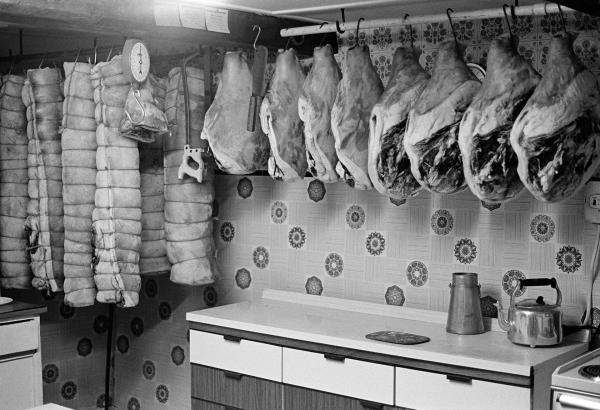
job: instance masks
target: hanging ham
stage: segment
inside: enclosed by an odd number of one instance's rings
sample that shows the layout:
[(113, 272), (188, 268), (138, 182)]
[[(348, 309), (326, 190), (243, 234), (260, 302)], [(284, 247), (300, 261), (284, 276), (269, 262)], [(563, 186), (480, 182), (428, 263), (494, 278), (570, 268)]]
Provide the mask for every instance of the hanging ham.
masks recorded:
[(224, 63), (214, 101), (206, 112), (201, 138), (208, 140), (216, 162), (220, 169), (229, 174), (249, 174), (266, 168), (270, 148), (268, 139), (259, 125), (253, 132), (247, 130), (247, 117), (252, 89), (252, 74), (248, 65), (245, 53), (237, 51), (235, 52), (227, 52), (224, 58)]
[(531, 97), (515, 121), (510, 136), (510, 142), (518, 157), (518, 173), (525, 187), (540, 201), (549, 202), (559, 201), (570, 197), (591, 177), (600, 163), (600, 87), (595, 77), (576, 57), (572, 48), (572, 37), (566, 33), (559, 33), (551, 40), (546, 71)]
[(482, 201), (496, 203), (513, 199), (523, 188), (517, 172), (517, 157), (510, 144), (510, 133), (515, 119), (539, 82), (540, 76), (526, 60), (517, 53), (516, 45), (510, 37), (494, 39), (489, 50), (487, 60), (487, 73), (481, 87), (464, 115), (459, 128), (459, 145), (463, 158), (463, 168), (466, 180), (472, 192)]
[(480, 83), (471, 72), (462, 59), (456, 42), (452, 40), (441, 43), (435, 62), (431, 78), (409, 115), (407, 128), (404, 139), (405, 148), (411, 162), (412, 173), (422, 186), (431, 191), (446, 194), (458, 192), (465, 188), (466, 184), (462, 168), (462, 161), (458, 143), (458, 128), (462, 116), (480, 87)]
[(336, 170), (339, 176), (344, 179), (349, 186), (359, 189), (369, 189), (373, 187), (369, 178), (368, 171), (369, 121), (372, 108), (377, 102), (383, 91), (383, 85), (372, 63), (368, 46), (357, 46), (356, 47), (348, 49), (343, 70), (343, 76), (338, 86), (336, 97), (331, 115), (331, 126), (335, 141), (335, 146), (339, 161), (336, 166)]
[(341, 78), (341, 72), (334, 58), (331, 45), (314, 48), (313, 62), (312, 67), (304, 82), (298, 103), (299, 115), (304, 124), (304, 131), (309, 171), (318, 179), (327, 183), (335, 182), (339, 179), (335, 169), (338, 160), (335, 148), (335, 142), (331, 128), (331, 111), (336, 96), (338, 84)]
[(420, 95), (427, 83), (429, 76), (419, 64), (415, 51), (411, 48), (398, 47), (394, 54), (388, 85), (378, 102), (373, 108), (370, 119), (369, 154), (369, 160), (368, 164), (369, 176), (375, 189), (381, 193), (395, 199), (406, 199), (417, 194), (421, 187), (412, 174), (409, 159), (404, 148), (403, 140), (409, 111)]
[(306, 150), (303, 132), (303, 126), (298, 114), (298, 100), (305, 77), (294, 49), (279, 52), (276, 60), (275, 71), (271, 81), (269, 89), (261, 105), (260, 116), (262, 129), (268, 135), (271, 151), (271, 156), (268, 161), (268, 172), (276, 180), (292, 181), (304, 178), (307, 170)]

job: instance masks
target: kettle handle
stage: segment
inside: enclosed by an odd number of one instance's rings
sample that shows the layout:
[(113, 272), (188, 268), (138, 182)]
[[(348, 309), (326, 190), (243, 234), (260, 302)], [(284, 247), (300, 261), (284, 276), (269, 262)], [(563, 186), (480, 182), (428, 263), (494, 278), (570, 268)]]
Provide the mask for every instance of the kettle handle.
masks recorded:
[(523, 279), (519, 280), (519, 285), (515, 287), (515, 289), (511, 297), (511, 307), (514, 300), (514, 296), (517, 290), (519, 290), (527, 286), (549, 286), (556, 289), (557, 294), (556, 305), (560, 306), (562, 302), (562, 294), (560, 290), (557, 282), (555, 278), (537, 278), (535, 279)]

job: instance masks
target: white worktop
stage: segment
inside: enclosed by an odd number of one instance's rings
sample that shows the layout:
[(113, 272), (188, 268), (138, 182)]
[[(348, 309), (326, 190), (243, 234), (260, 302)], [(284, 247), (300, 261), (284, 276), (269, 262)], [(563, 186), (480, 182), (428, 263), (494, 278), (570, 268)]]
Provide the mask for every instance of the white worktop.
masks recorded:
[[(289, 292), (266, 290), (261, 299), (249, 302), (243, 302), (187, 313), (187, 321), (202, 323), (287, 338), (420, 360), (527, 376), (531, 374), (531, 367), (538, 369), (552, 362), (562, 363), (561, 356), (572, 357), (574, 352), (581, 354), (587, 350), (587, 344), (567, 340), (557, 347), (535, 348), (515, 345), (508, 340), (505, 332), (501, 331), (494, 325), (491, 330), (479, 335), (458, 335), (447, 333), (445, 329), (446, 313), (429, 311)], [(429, 337), (432, 341), (417, 345), (399, 345), (366, 339), (365, 334), (383, 330), (391, 330), (412, 333)]]

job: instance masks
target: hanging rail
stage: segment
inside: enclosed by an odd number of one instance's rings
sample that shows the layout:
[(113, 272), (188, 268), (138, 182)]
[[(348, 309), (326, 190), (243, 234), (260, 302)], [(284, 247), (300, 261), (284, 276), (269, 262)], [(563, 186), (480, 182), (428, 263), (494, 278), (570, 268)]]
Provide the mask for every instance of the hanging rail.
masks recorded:
[[(445, 12), (440, 14), (417, 16), (409, 16), (406, 18), (398, 18), (366, 20), (359, 26), (363, 29), (394, 26), (402, 25), (438, 22), (447, 22), (448, 18)], [(336, 32), (336, 24), (317, 25), (282, 29), (280, 32), (281, 37), (288, 37), (329, 33)], [(531, 5), (514, 7), (514, 14), (517, 16), (539, 16), (559, 13), (559, 6), (552, 3), (542, 3)], [(452, 20), (477, 19), (504, 18), (502, 6), (497, 8), (480, 10), (463, 12), (456, 12), (452, 14)], [(357, 21), (351, 21), (349, 22), (340, 22), (340, 30), (354, 30), (357, 26)], [(561, 6), (562, 13), (570, 13), (575, 12), (575, 10)]]

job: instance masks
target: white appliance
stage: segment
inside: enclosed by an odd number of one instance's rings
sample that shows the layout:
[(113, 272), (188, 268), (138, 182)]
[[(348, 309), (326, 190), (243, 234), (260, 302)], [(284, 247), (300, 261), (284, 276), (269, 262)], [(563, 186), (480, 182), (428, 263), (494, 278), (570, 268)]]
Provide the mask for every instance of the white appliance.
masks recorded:
[(596, 349), (581, 356), (557, 368), (552, 376), (552, 409), (557, 410), (600, 410), (600, 349)]

